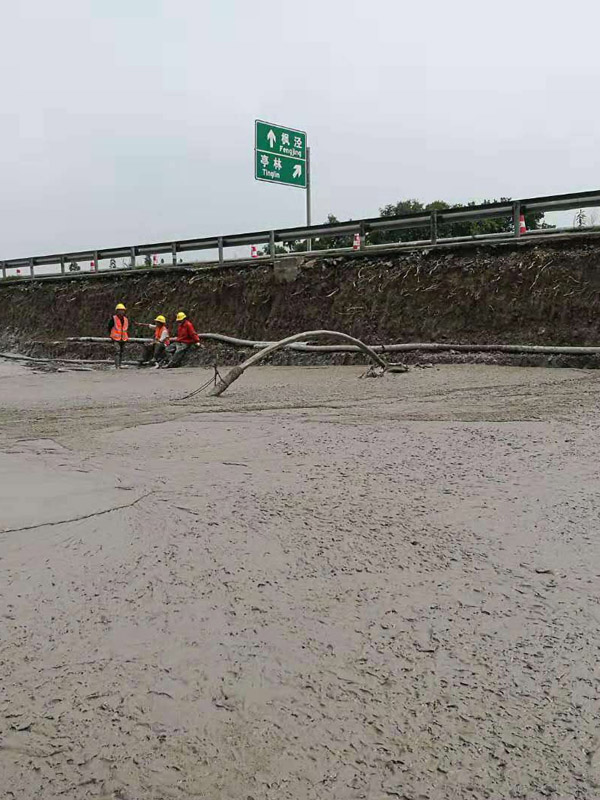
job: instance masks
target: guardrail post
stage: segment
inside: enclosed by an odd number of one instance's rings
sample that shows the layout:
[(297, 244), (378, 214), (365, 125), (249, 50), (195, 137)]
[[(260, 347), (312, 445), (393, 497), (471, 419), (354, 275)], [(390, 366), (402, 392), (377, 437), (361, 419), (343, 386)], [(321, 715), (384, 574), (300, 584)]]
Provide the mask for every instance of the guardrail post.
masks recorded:
[(61, 274), (65, 275), (66, 268), (65, 261), (65, 257), (61, 255), (60, 258), (60, 268)]
[(136, 262), (136, 252), (135, 247), (132, 247), (131, 249), (130, 262), (130, 266), (131, 268), (135, 268)]
[(176, 267), (177, 261), (177, 245), (176, 243), (172, 243), (171, 249), (172, 255), (172, 265)]
[(4, 262), (2, 262), (2, 277), (4, 280), (7, 276), (7, 273), (6, 266)]
[(360, 236), (360, 250), (364, 250), (366, 247), (366, 232), (365, 223), (361, 221), (360, 226), (359, 234)]
[(517, 239), (521, 236), (520, 225), (521, 205), (519, 201), (515, 201), (513, 204), (513, 216), (514, 235)]
[(219, 263), (221, 266), (224, 262), (224, 244), (223, 237), (218, 237), (218, 257)]
[(438, 227), (437, 210), (431, 210), (431, 221), (430, 225), (431, 233), (431, 242), (433, 245), (437, 244), (438, 231)]
[(32, 279), (34, 276), (34, 260), (32, 257), (29, 262), (30, 276)]
[(99, 272), (99, 264), (98, 251), (94, 251), (93, 255), (94, 261), (94, 270), (95, 272)]
[(269, 249), (270, 255), (274, 263), (276, 258), (275, 245), (275, 233), (272, 229), (269, 236)]

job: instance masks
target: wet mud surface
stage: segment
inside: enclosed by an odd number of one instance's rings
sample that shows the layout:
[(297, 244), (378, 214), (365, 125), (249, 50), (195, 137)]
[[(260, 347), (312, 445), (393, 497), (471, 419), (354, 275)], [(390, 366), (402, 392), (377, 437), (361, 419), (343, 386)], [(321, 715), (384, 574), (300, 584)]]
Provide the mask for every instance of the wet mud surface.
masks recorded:
[(598, 452), (599, 379), (596, 372), (455, 365), (359, 381), (363, 367), (267, 367), (250, 370), (221, 397), (177, 401), (211, 376), (208, 370), (41, 373), (0, 361), (0, 798), (308, 800), (336, 799), (596, 798), (600, 796)]

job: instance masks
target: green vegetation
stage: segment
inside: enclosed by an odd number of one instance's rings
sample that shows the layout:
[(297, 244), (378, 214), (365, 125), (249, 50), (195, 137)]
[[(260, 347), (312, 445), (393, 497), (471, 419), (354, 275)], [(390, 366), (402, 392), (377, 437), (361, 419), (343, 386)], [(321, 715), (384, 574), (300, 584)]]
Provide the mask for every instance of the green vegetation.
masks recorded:
[[(482, 235), (480, 234), (509, 233), (513, 231), (513, 220), (509, 217), (504, 218), (477, 220), (438, 225), (438, 238)], [(427, 213), (435, 210), (441, 212), (451, 209), (474, 207), (481, 204), (473, 202), (466, 204), (451, 204), (438, 200), (425, 205), (417, 199), (407, 199), (380, 208), (379, 216), (383, 218), (409, 214)], [(366, 234), (367, 244), (381, 244), (416, 241), (429, 238), (429, 228), (413, 228), (394, 231), (374, 231)], [(354, 237), (350, 234), (331, 237), (314, 238), (312, 242), (312, 250), (321, 250), (352, 247)], [(545, 223), (543, 212), (525, 213), (525, 221), (528, 230), (554, 227)], [(284, 244), (276, 244), (276, 254), (307, 251), (307, 243), (303, 239)], [(327, 224), (334, 225), (340, 222), (334, 214), (328, 214)], [(497, 202), (510, 203), (510, 198), (500, 198), (500, 200), (484, 200), (484, 204)], [(261, 250), (263, 255), (269, 255), (268, 245)]]

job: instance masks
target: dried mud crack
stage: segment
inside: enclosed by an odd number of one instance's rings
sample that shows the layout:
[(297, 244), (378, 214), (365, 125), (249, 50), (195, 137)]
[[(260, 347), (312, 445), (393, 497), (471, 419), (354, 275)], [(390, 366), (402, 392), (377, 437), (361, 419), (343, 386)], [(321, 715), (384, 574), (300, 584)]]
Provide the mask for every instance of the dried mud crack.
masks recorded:
[(1, 529), (0, 534), (14, 533), (33, 530), (41, 528), (63, 525), (90, 519), (133, 507), (146, 498), (152, 495), (152, 492), (148, 492), (129, 503), (118, 505), (105, 509), (87, 514), (71, 517), (66, 519), (43, 522), (16, 528)]

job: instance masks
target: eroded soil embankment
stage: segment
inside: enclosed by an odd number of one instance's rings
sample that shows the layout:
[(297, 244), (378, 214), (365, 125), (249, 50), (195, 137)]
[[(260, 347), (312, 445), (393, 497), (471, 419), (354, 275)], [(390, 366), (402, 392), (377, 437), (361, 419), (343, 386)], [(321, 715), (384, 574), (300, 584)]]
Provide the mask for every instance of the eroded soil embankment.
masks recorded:
[[(69, 348), (33, 346), (33, 342), (55, 342), (74, 335), (104, 335), (104, 322), (117, 300), (126, 302), (132, 319), (149, 321), (159, 311), (171, 318), (182, 307), (201, 330), (225, 333), (253, 339), (276, 339), (305, 329), (322, 328), (342, 330), (370, 342), (425, 341), (488, 343), (570, 344), (598, 344), (600, 309), (600, 242), (589, 235), (580, 239), (539, 244), (465, 247), (439, 251), (344, 256), (292, 261), (289, 267), (263, 265), (252, 268), (143, 272), (50, 282), (0, 284), (3, 322), (0, 332), (0, 349), (24, 352), (67, 352)], [(81, 357), (100, 354), (96, 346), (69, 350)]]

